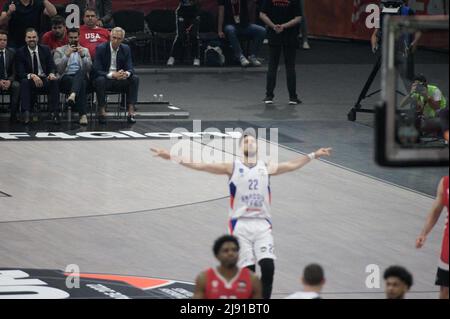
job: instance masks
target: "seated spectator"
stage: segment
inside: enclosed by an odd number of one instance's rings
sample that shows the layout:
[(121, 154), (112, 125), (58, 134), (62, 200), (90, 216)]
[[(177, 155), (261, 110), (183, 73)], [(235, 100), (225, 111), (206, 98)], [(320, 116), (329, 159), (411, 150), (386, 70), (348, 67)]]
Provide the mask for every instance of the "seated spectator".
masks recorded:
[(80, 46), (79, 43), (79, 29), (70, 29), (68, 32), (69, 44), (56, 49), (54, 56), (56, 67), (60, 76), (60, 81), (59, 86), (61, 91), (69, 95), (65, 105), (78, 109), (80, 117), (79, 124), (84, 125), (88, 124), (86, 107), (87, 103), (86, 94), (88, 75), (92, 66), (92, 61), (89, 54), (89, 50)]
[(46, 45), (51, 49), (52, 53), (58, 48), (67, 45), (68, 43), (66, 24), (64, 17), (57, 15), (51, 19), (51, 26), (52, 30), (45, 33), (42, 37), (41, 42)]
[[(256, 66), (261, 66), (261, 63), (258, 61), (257, 56), (266, 35), (266, 29), (263, 27), (255, 24), (251, 24), (250, 20), (247, 0), (218, 0), (219, 8), (218, 30), (218, 34), (221, 39), (225, 37), (229, 40), (233, 50), (234, 56), (237, 60), (244, 67), (251, 65)], [(248, 59), (244, 56), (239, 39), (240, 36), (249, 37), (252, 41), (250, 52)]]
[(303, 277), (301, 278), (301, 282), (303, 286), (303, 291), (295, 293), (285, 298), (288, 299), (321, 299), (320, 294), (322, 290), (325, 283), (324, 271), (320, 265), (316, 264), (311, 264), (306, 266), (303, 273)]
[(199, 10), (199, 0), (181, 0), (176, 11), (176, 16), (177, 34), (173, 44), (170, 57), (167, 63), (168, 66), (173, 66), (176, 58), (180, 59), (182, 55), (184, 43), (186, 42), (186, 38), (188, 37), (191, 44), (191, 53), (194, 60), (193, 61), (194, 66), (200, 66), (200, 62), (199, 55), (200, 57), (199, 44), (199, 27), (200, 23)]
[(97, 46), (101, 44), (109, 41), (110, 37), (110, 33), (107, 29), (97, 26), (98, 19), (94, 9), (89, 8), (84, 11), (84, 24), (80, 28), (80, 45), (83, 47), (88, 48), (91, 58), (94, 59)]
[(80, 16), (84, 16), (85, 11), (88, 7), (94, 9), (97, 15), (98, 19), (96, 22), (96, 26), (107, 28), (112, 28), (113, 26), (112, 2), (112, 0), (73, 0), (69, 2), (78, 5), (80, 9)]
[(15, 79), (16, 75), (15, 68), (15, 52), (7, 47), (8, 41), (8, 32), (0, 30), (0, 88), (1, 94), (10, 94), (11, 98), (11, 108), (10, 112), (11, 114), (10, 118), (11, 122), (16, 122), (19, 103), (20, 85)]
[(34, 28), (39, 34), (41, 30), (42, 13), (51, 17), (56, 15), (57, 11), (54, 5), (48, 0), (7, 0), (3, 7), (3, 10), (0, 16), (0, 26), (7, 26), (10, 34), (9, 45), (13, 48), (19, 48), (25, 45), (24, 36), (26, 28)]
[(99, 108), (99, 122), (103, 125), (106, 121), (106, 103), (107, 105), (106, 94), (107, 91), (118, 91), (126, 89), (128, 112), (127, 121), (130, 123), (135, 123), (134, 106), (137, 102), (139, 85), (139, 79), (135, 74), (132, 62), (132, 57), (130, 47), (122, 43), (125, 36), (125, 32), (122, 28), (116, 27), (111, 32), (111, 38), (110, 42), (104, 43), (98, 46), (94, 62), (94, 67), (95, 75), (94, 86), (96, 91)]
[(387, 299), (404, 299), (406, 293), (409, 291), (413, 284), (413, 276), (404, 267), (398, 266), (391, 266), (385, 270), (384, 276), (385, 284), (385, 291)]
[(18, 78), (20, 82), (20, 92), (22, 111), (24, 114), (24, 123), (27, 124), (30, 122), (30, 112), (37, 93), (48, 94), (49, 107), (52, 112), (52, 118), (57, 125), (60, 121), (59, 108), (59, 94), (58, 83), (56, 75), (56, 69), (50, 49), (46, 46), (38, 44), (38, 35), (35, 29), (30, 28), (26, 30), (25, 37), (26, 45), (18, 50), (16, 54), (16, 65)]

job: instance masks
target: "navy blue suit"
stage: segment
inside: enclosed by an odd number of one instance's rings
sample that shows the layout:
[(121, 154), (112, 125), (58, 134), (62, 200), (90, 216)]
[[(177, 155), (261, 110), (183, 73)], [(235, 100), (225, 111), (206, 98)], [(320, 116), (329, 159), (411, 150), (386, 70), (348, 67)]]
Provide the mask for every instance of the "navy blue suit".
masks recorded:
[(27, 46), (25, 46), (17, 50), (16, 55), (16, 68), (18, 80), (22, 83), (20, 89), (22, 112), (30, 111), (32, 103), (34, 102), (36, 93), (48, 95), (49, 107), (54, 112), (58, 112), (59, 102), (59, 94), (58, 81), (56, 80), (51, 81), (47, 79), (47, 76), (52, 73), (56, 75), (56, 68), (50, 49), (46, 46), (42, 45), (38, 45), (38, 54), (40, 63), (44, 74), (39, 76), (43, 82), (43, 87), (37, 88), (33, 80), (27, 78), (28, 74), (32, 74), (33, 70), (32, 57)]
[(107, 76), (109, 72), (111, 64), (111, 55), (112, 57), (110, 42), (107, 42), (100, 45), (96, 48), (96, 53), (94, 61), (94, 74), (95, 78), (94, 83), (100, 108), (106, 106), (106, 91), (125, 91), (127, 94), (127, 105), (133, 105), (137, 103), (139, 84), (139, 79), (136, 75), (133, 67), (131, 51), (129, 45), (121, 44), (118, 50), (116, 63), (117, 71), (121, 70), (130, 72), (129, 78), (122, 80), (109, 79)]

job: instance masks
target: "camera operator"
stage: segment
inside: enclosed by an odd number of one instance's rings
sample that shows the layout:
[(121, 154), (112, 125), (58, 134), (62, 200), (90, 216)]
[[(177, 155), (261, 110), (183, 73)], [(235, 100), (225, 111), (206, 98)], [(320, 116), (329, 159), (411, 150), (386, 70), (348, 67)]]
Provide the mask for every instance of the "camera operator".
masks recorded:
[(410, 94), (405, 97), (401, 104), (402, 107), (409, 102), (411, 103), (411, 107), (415, 110), (416, 116), (416, 128), (423, 134), (432, 133), (436, 130), (432, 129), (439, 126), (439, 112), (447, 107), (447, 101), (441, 90), (437, 86), (429, 84), (425, 76), (421, 74), (414, 76)]

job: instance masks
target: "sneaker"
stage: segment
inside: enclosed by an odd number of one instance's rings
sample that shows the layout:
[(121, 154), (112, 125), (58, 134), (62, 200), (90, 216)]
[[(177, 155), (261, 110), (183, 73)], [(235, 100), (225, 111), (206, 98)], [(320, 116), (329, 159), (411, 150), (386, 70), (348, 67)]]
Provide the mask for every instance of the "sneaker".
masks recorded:
[(270, 105), (274, 103), (273, 101), (273, 97), (270, 97), (266, 96), (263, 101), (266, 105)]
[(79, 122), (80, 125), (86, 125), (88, 124), (88, 120), (86, 115), (81, 115)]
[(193, 65), (196, 66), (200, 66), (200, 59), (196, 58), (195, 60), (194, 58)]
[(304, 42), (303, 45), (303, 49), (306, 50), (310, 50), (311, 48), (308, 42)]
[(135, 115), (133, 114), (129, 114), (127, 117), (127, 122), (130, 124), (132, 124), (136, 123)]
[(246, 67), (250, 65), (250, 61), (246, 58), (244, 57), (246, 56), (241, 56), (240, 59), (240, 63), (242, 67)]
[(254, 56), (250, 56), (249, 59), (248, 59), (252, 66), (256, 67), (260, 67), (262, 65), (260, 61)]
[(167, 62), (167, 66), (173, 66), (175, 62), (175, 61), (174, 57), (170, 57)]
[(294, 99), (290, 99), (289, 104), (290, 105), (297, 105), (302, 104), (302, 101), (297, 98), (292, 98)]

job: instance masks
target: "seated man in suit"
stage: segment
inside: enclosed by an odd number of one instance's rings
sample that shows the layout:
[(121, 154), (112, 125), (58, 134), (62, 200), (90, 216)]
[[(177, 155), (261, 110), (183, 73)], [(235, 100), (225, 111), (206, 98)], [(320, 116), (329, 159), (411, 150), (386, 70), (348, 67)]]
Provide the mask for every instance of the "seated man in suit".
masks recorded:
[(26, 45), (18, 50), (16, 54), (16, 67), (19, 81), (21, 85), (20, 92), (22, 111), (24, 114), (24, 123), (27, 124), (30, 122), (30, 113), (33, 103), (36, 98), (36, 93), (43, 93), (48, 95), (49, 108), (52, 112), (52, 120), (58, 125), (60, 121), (59, 108), (59, 92), (58, 83), (56, 75), (56, 67), (50, 49), (46, 46), (38, 44), (38, 35), (35, 29), (30, 28), (26, 30), (25, 37)]
[(11, 102), (11, 108), (10, 110), (11, 114), (10, 118), (11, 122), (17, 122), (17, 114), (19, 102), (20, 89), (20, 85), (15, 79), (16, 74), (15, 69), (15, 52), (7, 47), (8, 41), (8, 34), (6, 31), (0, 30), (0, 88), (1, 94), (10, 94)]
[(60, 77), (60, 84), (59, 84), (61, 92), (68, 94), (68, 98), (66, 102), (67, 106), (74, 108), (75, 107), (80, 115), (80, 125), (88, 125), (86, 105), (87, 105), (86, 92), (88, 80), (87, 76), (91, 70), (92, 62), (88, 49), (80, 46), (79, 42), (80, 30), (75, 28), (68, 31), (69, 44), (56, 49), (54, 56), (55, 63)]
[(96, 54), (94, 61), (94, 66), (95, 76), (94, 85), (97, 97), (99, 108), (99, 123), (106, 123), (106, 103), (107, 105), (106, 94), (107, 91), (119, 91), (126, 90), (126, 97), (128, 109), (127, 121), (130, 123), (135, 123), (134, 106), (137, 102), (139, 85), (139, 79), (135, 74), (132, 62), (131, 50), (128, 45), (122, 43), (125, 36), (125, 32), (122, 28), (116, 27), (111, 32), (110, 42), (104, 43), (97, 47)]

